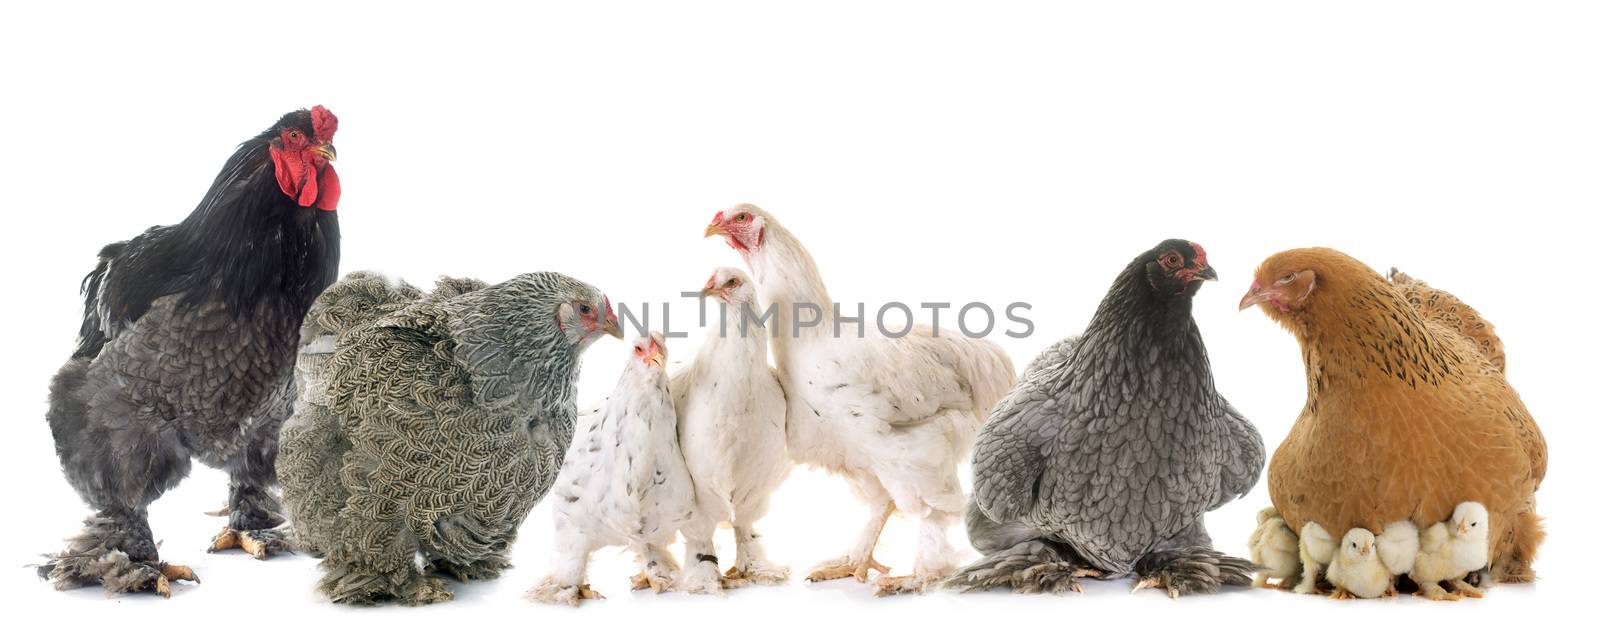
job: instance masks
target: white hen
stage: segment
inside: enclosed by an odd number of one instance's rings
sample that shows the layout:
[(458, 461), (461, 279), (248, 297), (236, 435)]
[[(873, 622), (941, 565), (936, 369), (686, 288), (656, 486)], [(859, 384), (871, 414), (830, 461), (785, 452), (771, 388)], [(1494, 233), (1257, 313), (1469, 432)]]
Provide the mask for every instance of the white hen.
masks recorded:
[(677, 565), (667, 550), (681, 528), (695, 517), (694, 489), (678, 443), (676, 418), (664, 369), (666, 353), (663, 335), (653, 332), (632, 342), (632, 354), (613, 393), (599, 411), (580, 415), (573, 440), (549, 497), (554, 513), (556, 547), (550, 572), (530, 593), (532, 600), (578, 606), (582, 600), (602, 598), (585, 583), (588, 560), (593, 551), (606, 546), (627, 545), (637, 556), (641, 573), (633, 578), (633, 589), (651, 588), (658, 593), (672, 586)]
[[(684, 528), (686, 567), (681, 589), (691, 592), (718, 592), (723, 585), (774, 584), (788, 581), (789, 568), (769, 563), (754, 525), (767, 512), (770, 496), (787, 476), (791, 466), (785, 450), (785, 397), (767, 360), (767, 332), (761, 325), (755, 290), (744, 272), (731, 268), (717, 268), (700, 293), (718, 300), (722, 317), (717, 319), (692, 364), (673, 375), (671, 383), (679, 425), (679, 438), (698, 496), (698, 519)], [(719, 523), (732, 523), (736, 544), (736, 560), (724, 578), (719, 578), (713, 536)]]
[[(869, 505), (869, 521), (846, 556), (816, 566), (807, 579), (822, 580), (853, 576), (865, 582), (869, 569), (888, 571), (871, 556), (886, 519), (895, 509), (919, 518), (919, 543), (913, 575), (879, 578), (876, 593), (919, 592), (951, 575), (957, 565), (945, 531), (965, 507), (956, 467), (968, 458), (980, 423), (1014, 383), (1011, 360), (994, 343), (966, 338), (949, 327), (936, 333), (927, 327), (916, 327), (903, 337), (890, 337), (863, 323), (838, 316), (814, 260), (797, 238), (765, 211), (747, 204), (715, 216), (705, 235), (720, 235), (743, 255), (754, 276), (761, 302), (773, 311), (771, 330), (776, 368), (787, 399), (788, 452), (794, 460), (841, 474)], [(816, 319), (816, 326), (796, 325)]]
[(1371, 531), (1363, 528), (1353, 528), (1347, 531), (1327, 570), (1327, 578), (1336, 588), (1331, 599), (1347, 599), (1354, 597), (1368, 599), (1382, 597), (1389, 592), (1391, 576), (1379, 557), (1376, 538)]
[[(1462, 597), (1481, 597), (1483, 592), (1463, 580), (1468, 574), (1485, 567), (1488, 562), (1488, 549), (1489, 515), (1484, 505), (1476, 502), (1465, 502), (1456, 507), (1448, 524), (1436, 523), (1422, 532), (1420, 539), (1420, 547), (1409, 575), (1420, 586), (1417, 594), (1434, 600), (1456, 600)], [(1440, 582), (1449, 582), (1455, 592), (1448, 592), (1440, 586)]]

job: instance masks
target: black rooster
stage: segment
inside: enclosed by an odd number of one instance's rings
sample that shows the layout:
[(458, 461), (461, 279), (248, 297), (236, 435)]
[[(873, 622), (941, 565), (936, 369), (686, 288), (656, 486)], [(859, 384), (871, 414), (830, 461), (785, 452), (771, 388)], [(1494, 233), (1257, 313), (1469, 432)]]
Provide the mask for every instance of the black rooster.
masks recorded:
[(153, 590), (170, 596), (169, 580), (196, 578), (189, 568), (160, 561), (147, 519), (146, 507), (188, 474), (192, 457), (230, 473), (229, 524), (213, 541), (213, 550), (239, 545), (260, 558), (283, 546), (278, 502), (271, 494), (279, 430), (295, 399), (292, 373), (301, 323), (316, 296), (337, 278), (339, 254), (338, 178), (331, 164), (337, 118), (319, 106), (286, 114), (267, 130), (237, 147), (195, 210), (178, 225), (153, 227), (133, 239), (103, 247), (96, 268), (84, 279), (85, 310), (77, 350), (52, 380), (48, 419), (66, 478), (95, 512), (62, 553), (50, 555), (38, 573), (64, 589), (100, 582), (110, 592)]

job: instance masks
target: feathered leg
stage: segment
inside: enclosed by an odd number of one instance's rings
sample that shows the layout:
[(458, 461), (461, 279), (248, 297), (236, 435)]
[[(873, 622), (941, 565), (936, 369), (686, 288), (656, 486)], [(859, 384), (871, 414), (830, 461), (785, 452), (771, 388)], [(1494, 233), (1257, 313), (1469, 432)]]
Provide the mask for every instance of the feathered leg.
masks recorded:
[(226, 468), (230, 475), (228, 511), (229, 523), (212, 540), (209, 551), (215, 552), (238, 547), (260, 561), (274, 554), (292, 550), (288, 528), (277, 529), (284, 522), (281, 505), (270, 489), (277, 483), (276, 464), (280, 428), (283, 420), (279, 418), (262, 421), (253, 426), (247, 444), (227, 462)]
[(389, 520), (376, 520), (353, 516), (346, 521), (346, 535), (343, 541), (329, 550), (321, 565), (325, 574), (316, 587), (333, 602), (356, 605), (371, 605), (391, 600), (407, 605), (424, 605), (452, 600), (453, 595), (445, 586), (442, 579), (422, 573), (413, 562), (417, 552), (415, 537), (400, 523)]
[(1078, 577), (1099, 577), (1100, 573), (1072, 552), (1067, 546), (1044, 539), (1039, 532), (1017, 523), (1001, 524), (988, 518), (969, 501), (966, 520), (970, 539), (974, 547), (985, 556), (964, 568), (943, 582), (944, 587), (970, 592), (1006, 588), (1021, 593), (1043, 593), (1082, 592)]
[(676, 562), (663, 546), (652, 544), (632, 544), (641, 573), (634, 576), (631, 581), (632, 590), (650, 589), (657, 594), (669, 590), (673, 587), (675, 576), (679, 569)]
[(1172, 598), (1187, 594), (1216, 592), (1224, 585), (1249, 586), (1257, 566), (1244, 559), (1228, 556), (1211, 548), (1211, 540), (1199, 519), (1181, 534), (1168, 541), (1167, 545), (1144, 555), (1135, 562), (1134, 571), (1139, 578), (1133, 588), (1134, 592), (1149, 587), (1162, 588)]
[[(47, 560), (37, 571), (61, 590), (99, 583), (109, 592), (153, 591), (170, 598), (170, 583), (179, 580), (198, 581), (190, 568), (161, 562), (147, 519), (146, 506), (180, 481), (190, 469), (190, 459), (169, 423), (148, 414), (122, 397), (112, 378), (92, 371), (89, 359), (75, 359), (63, 367), (52, 382), (48, 418), (65, 477), (96, 512), (62, 552), (46, 555)], [(95, 405), (87, 404), (87, 396), (93, 396)]]
[(681, 532), (684, 538), (685, 562), (681, 591), (700, 594), (719, 594), (724, 586), (737, 587), (736, 583), (726, 583), (719, 577), (719, 566), (713, 539), (716, 523), (702, 516), (683, 528)]
[(558, 526), (556, 547), (550, 572), (527, 594), (532, 601), (554, 604), (566, 604), (577, 608), (584, 600), (605, 599), (601, 594), (591, 589), (585, 581), (588, 559), (594, 548), (591, 543), (579, 535), (562, 532)]
[(955, 519), (955, 514), (934, 510), (919, 520), (919, 541), (918, 552), (912, 576), (883, 576), (876, 583), (875, 595), (881, 596), (908, 593), (922, 593), (928, 588), (941, 583), (956, 570), (953, 560), (954, 552), (948, 541), (948, 524)]
[(734, 532), (736, 543), (736, 563), (728, 572), (724, 580), (737, 584), (776, 585), (786, 583), (790, 576), (790, 567), (774, 564), (767, 559), (759, 534), (755, 531), (753, 523), (740, 518), (734, 525)]

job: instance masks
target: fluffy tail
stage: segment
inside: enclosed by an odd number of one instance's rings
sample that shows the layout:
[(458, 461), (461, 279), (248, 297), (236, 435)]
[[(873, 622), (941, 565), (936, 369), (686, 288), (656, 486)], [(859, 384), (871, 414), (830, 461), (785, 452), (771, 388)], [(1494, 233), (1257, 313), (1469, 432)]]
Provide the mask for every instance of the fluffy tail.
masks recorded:
[(99, 252), (96, 267), (83, 280), (80, 286), (80, 291), (84, 298), (84, 312), (77, 346), (72, 358), (92, 358), (98, 355), (100, 349), (107, 340), (105, 321), (106, 315), (103, 303), (103, 289), (113, 259), (121, 255), (129, 242), (124, 241), (107, 245)]
[(1390, 282), (1412, 306), (1428, 319), (1458, 332), (1470, 340), (1493, 365), (1503, 373), (1506, 366), (1504, 345), (1494, 332), (1494, 327), (1475, 310), (1450, 293), (1431, 287), (1424, 282), (1409, 276), (1392, 267), (1389, 273)]

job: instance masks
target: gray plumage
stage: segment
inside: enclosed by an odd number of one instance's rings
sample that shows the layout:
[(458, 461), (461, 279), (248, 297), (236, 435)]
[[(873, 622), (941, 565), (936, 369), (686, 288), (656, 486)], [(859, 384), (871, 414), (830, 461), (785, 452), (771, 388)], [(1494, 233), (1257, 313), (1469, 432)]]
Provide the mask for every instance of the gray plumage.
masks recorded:
[[(283, 521), (271, 490), (279, 425), (289, 416), (294, 396), (292, 369), (301, 323), (315, 296), (337, 276), (340, 237), (334, 197), (316, 207), (285, 194), (283, 186), (310, 176), (336, 182), (331, 166), (324, 164), (277, 175), (271, 151), (327, 151), (337, 121), (321, 108), (293, 112), (236, 149), (196, 208), (179, 224), (153, 227), (129, 240), (105, 246), (83, 283), (84, 309), (77, 349), (51, 382), (47, 417), (65, 478), (95, 512), (62, 552), (50, 555), (38, 572), (61, 589), (97, 583), (110, 592), (150, 591), (170, 595), (169, 581), (196, 578), (189, 568), (161, 561), (147, 520), (147, 507), (188, 475), (193, 458), (229, 473), (228, 525), (212, 544), (218, 550), (248, 534), (257, 557), (264, 557), (283, 542), (270, 530)], [(317, 139), (317, 146), (298, 150), (281, 143), (289, 136)]]
[[(320, 590), (336, 602), (363, 604), (392, 599), (411, 605), (444, 601), (452, 596), (433, 572), (465, 580), (495, 578), (504, 568), (518, 526), (552, 484), (573, 433), (575, 385), (581, 352), (600, 335), (617, 333), (616, 323), (605, 296), (591, 286), (559, 274), (535, 272), (483, 289), (474, 281), (445, 280), (431, 297), (369, 276), (351, 277), (329, 289), (313, 312), (305, 337), (316, 331), (334, 334), (331, 355), (303, 352), (300, 374), (308, 389), (296, 418), (287, 426), (277, 467), (298, 538), (307, 549), (324, 557)], [(311, 340), (306, 349), (326, 350)]]
[(1077, 589), (1072, 577), (1139, 575), (1141, 586), (1159, 585), (1173, 595), (1213, 591), (1223, 584), (1249, 584), (1251, 563), (1212, 551), (1202, 515), (1245, 493), (1256, 483), (1264, 460), (1260, 435), (1214, 388), (1205, 348), (1189, 310), (1201, 280), (1215, 278), (1200, 247), (1174, 239), (1140, 255), (1119, 275), (1084, 334), (1056, 344), (1028, 366), (1019, 384), (995, 409), (981, 431), (974, 453), (974, 489), (967, 516), (970, 539), (986, 557), (950, 580), (952, 585), (967, 588), (1008, 587), (1024, 591)]

